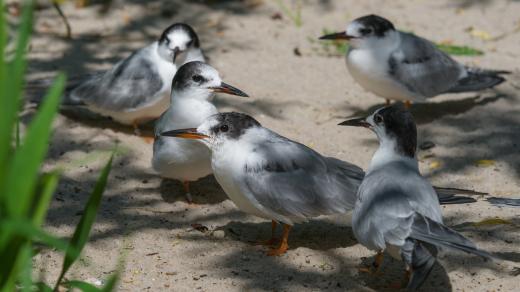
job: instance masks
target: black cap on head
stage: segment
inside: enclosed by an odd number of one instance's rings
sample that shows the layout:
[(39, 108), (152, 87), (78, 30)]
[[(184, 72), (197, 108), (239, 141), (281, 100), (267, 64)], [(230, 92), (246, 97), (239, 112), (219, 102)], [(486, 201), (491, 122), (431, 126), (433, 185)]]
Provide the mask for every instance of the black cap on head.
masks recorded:
[(365, 27), (367, 28), (371, 28), (373, 31), (374, 35), (378, 36), (380, 37), (385, 35), (385, 33), (391, 30), (395, 30), (394, 25), (388, 20), (382, 17), (372, 14), (370, 15), (364, 16), (356, 19), (352, 22), (356, 22), (359, 23)]
[(191, 45), (196, 48), (199, 48), (200, 46), (199, 40), (197, 35), (193, 28), (187, 24), (183, 23), (175, 23), (170, 26), (164, 30), (159, 39), (160, 44), (161, 43), (167, 39), (168, 34), (176, 30), (180, 30), (185, 32), (191, 39), (192, 40), (192, 44)]
[(385, 128), (387, 134), (396, 138), (398, 151), (407, 156), (414, 157), (417, 145), (417, 129), (412, 115), (400, 102), (391, 106), (386, 107), (380, 110), (376, 115), (381, 115)]
[(220, 113), (216, 115), (218, 123), (210, 129), (213, 135), (225, 135), (230, 138), (234, 139), (238, 139), (247, 129), (262, 126), (259, 122), (252, 117), (246, 114), (234, 112), (228, 112), (224, 113)]
[(180, 67), (177, 71), (173, 79), (172, 84), (172, 90), (174, 89), (181, 90), (188, 87), (193, 81), (194, 83), (193, 77), (196, 76), (197, 82), (201, 83), (205, 81), (202, 73), (204, 67), (208, 65), (203, 62), (199, 61), (193, 61), (185, 64)]

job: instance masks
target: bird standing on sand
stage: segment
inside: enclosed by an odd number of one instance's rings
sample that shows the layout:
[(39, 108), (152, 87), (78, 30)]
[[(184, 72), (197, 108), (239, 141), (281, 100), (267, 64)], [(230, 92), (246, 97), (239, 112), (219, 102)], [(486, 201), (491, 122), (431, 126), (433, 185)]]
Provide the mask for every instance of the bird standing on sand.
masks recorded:
[[(283, 234), (279, 247), (269, 250), (268, 255), (282, 255), (288, 248), (288, 235), (293, 224), (307, 221), (308, 219), (322, 215), (341, 214), (351, 211), (355, 203), (357, 190), (364, 176), (363, 170), (359, 166), (330, 157), (326, 157), (303, 145), (282, 136), (262, 126), (253, 118), (245, 114), (235, 113), (221, 113), (209, 117), (197, 128), (191, 128), (162, 132), (160, 136), (177, 137), (199, 140), (211, 150), (211, 165), (215, 177), (228, 196), (240, 210), (259, 217), (272, 220), (272, 238), (265, 243), (273, 246), (275, 242), (274, 234), (278, 222), (283, 224)], [(452, 202), (452, 197), (447, 195), (448, 202)]]
[(173, 80), (170, 105), (157, 121), (155, 127), (156, 138), (154, 142), (152, 164), (154, 170), (164, 177), (179, 180), (183, 182), (187, 200), (191, 203), (192, 199), (189, 186), (189, 181), (195, 181), (212, 173), (209, 149), (200, 143), (183, 139), (176, 139), (161, 137), (160, 133), (173, 129), (181, 128), (196, 127), (203, 123), (206, 118), (218, 112), (216, 108), (210, 101), (215, 92), (219, 92), (246, 97), (245, 93), (223, 82), (216, 69), (204, 63), (196, 61), (188, 63), (180, 67)]
[(133, 125), (137, 132), (139, 124), (155, 119), (161, 115), (169, 106), (169, 96), (172, 80), (178, 68), (185, 63), (192, 61), (204, 61), (197, 34), (188, 24), (176, 23), (167, 28), (158, 40), (147, 46), (138, 50), (127, 58), (117, 63), (114, 67), (107, 71), (93, 75), (71, 90), (65, 97), (64, 105), (84, 105), (91, 111), (109, 117), (122, 124)]
[(349, 40), (349, 49), (346, 56), (347, 67), (353, 78), (366, 90), (386, 99), (388, 105), (391, 100), (404, 101), (408, 108), (411, 102), (423, 102), (430, 98), (441, 94), (477, 91), (493, 87), (501, 83), (506, 79), (499, 75), (511, 73), (507, 71), (498, 71), (467, 67), (459, 63), (440, 50), (431, 42), (414, 34), (397, 31), (389, 20), (376, 15), (368, 15), (354, 20), (347, 27), (347, 31), (325, 35), (319, 38), (325, 40)]
[(367, 118), (353, 119), (344, 122), (339, 125), (367, 127), (376, 133), (380, 145), (373, 157), (369, 168), (358, 191), (352, 221), (354, 235), (362, 245), (378, 252), (374, 266), (379, 270), (384, 250), (397, 259), (402, 259), (406, 265), (409, 291), (420, 287), (432, 269), (438, 250), (444, 247), (471, 253), (487, 258), (493, 258), (490, 254), (477, 248), (471, 241), (443, 224), (441, 209), (435, 191), (428, 181), (421, 176), (415, 156), (417, 134), (416, 127), (411, 114), (400, 105), (380, 109)]

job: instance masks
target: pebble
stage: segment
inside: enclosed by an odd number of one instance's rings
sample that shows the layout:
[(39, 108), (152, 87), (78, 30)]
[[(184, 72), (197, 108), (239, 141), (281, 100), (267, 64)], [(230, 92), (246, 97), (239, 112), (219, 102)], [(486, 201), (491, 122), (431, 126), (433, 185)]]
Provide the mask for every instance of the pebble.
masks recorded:
[(218, 238), (224, 238), (225, 236), (225, 232), (222, 230), (216, 230), (212, 233), (213, 237)]

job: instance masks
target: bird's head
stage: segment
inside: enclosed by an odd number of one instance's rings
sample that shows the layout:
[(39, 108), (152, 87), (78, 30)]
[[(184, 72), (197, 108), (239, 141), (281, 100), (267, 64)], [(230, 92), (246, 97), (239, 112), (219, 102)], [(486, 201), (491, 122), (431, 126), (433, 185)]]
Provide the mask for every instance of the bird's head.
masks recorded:
[(375, 132), (379, 140), (381, 146), (392, 145), (395, 151), (401, 155), (402, 155), (414, 158), (417, 144), (417, 129), (412, 114), (401, 104), (394, 104), (394, 105), (381, 108), (377, 110), (371, 115), (367, 117), (351, 119), (338, 124), (344, 126), (352, 126), (368, 128)]
[(217, 70), (208, 64), (198, 61), (192, 61), (181, 66), (176, 73), (172, 82), (172, 98), (183, 96), (191, 98), (208, 99), (216, 92), (224, 93), (237, 96), (248, 97), (248, 95), (242, 91), (222, 81)]
[(159, 45), (158, 50), (161, 57), (168, 61), (174, 63), (179, 60), (182, 59), (181, 56), (185, 55), (189, 50), (196, 49), (198, 50), (200, 45), (198, 37), (193, 28), (186, 24), (182, 23), (175, 23), (164, 30), (158, 41)]
[(161, 133), (161, 136), (174, 137), (198, 140), (200, 141), (213, 150), (218, 149), (227, 142), (237, 142), (248, 130), (261, 127), (260, 123), (250, 116), (246, 114), (233, 112), (227, 112), (225, 113), (218, 113), (207, 118), (198, 128), (180, 129)]
[(345, 31), (322, 36), (320, 39), (325, 40), (348, 40), (350, 45), (354, 48), (361, 48), (375, 46), (382, 41), (386, 41), (395, 37), (395, 29), (392, 23), (388, 20), (382, 17), (375, 15), (368, 15), (356, 19), (349, 23)]

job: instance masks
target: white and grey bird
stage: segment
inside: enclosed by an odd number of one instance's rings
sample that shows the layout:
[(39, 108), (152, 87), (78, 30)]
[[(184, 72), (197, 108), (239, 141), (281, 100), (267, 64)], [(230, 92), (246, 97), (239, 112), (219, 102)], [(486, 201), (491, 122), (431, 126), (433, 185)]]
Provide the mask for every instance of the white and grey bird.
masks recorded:
[(377, 110), (370, 117), (347, 120), (339, 125), (367, 127), (375, 132), (379, 140), (379, 148), (375, 153), (358, 192), (352, 219), (353, 232), (358, 241), (367, 248), (378, 252), (374, 266), (379, 269), (382, 259), (383, 251), (387, 251), (392, 256), (405, 262), (409, 278), (407, 289), (414, 290), (421, 286), (433, 267), (438, 250), (444, 247), (471, 253), (487, 258), (493, 258), (490, 254), (477, 248), (471, 241), (459, 233), (443, 224), (441, 209), (434, 189), (428, 181), (421, 176), (415, 156), (417, 135), (416, 127), (411, 114), (399, 104)]
[(192, 198), (188, 182), (195, 181), (212, 173), (209, 149), (199, 142), (182, 139), (174, 139), (160, 136), (160, 133), (173, 129), (197, 127), (204, 122), (206, 118), (218, 112), (211, 100), (215, 92), (219, 92), (245, 97), (249, 96), (238, 89), (223, 82), (216, 69), (202, 62), (194, 61), (181, 66), (173, 79), (170, 106), (155, 123), (155, 134), (156, 138), (154, 142), (152, 164), (154, 170), (164, 177), (179, 180), (183, 182), (187, 200), (192, 203)]
[[(215, 177), (226, 193), (240, 210), (272, 221), (273, 237), (266, 242), (270, 245), (275, 242), (274, 234), (277, 223), (282, 223), (284, 227), (283, 237), (279, 247), (269, 251), (269, 255), (280, 255), (288, 249), (287, 240), (290, 228), (295, 223), (303, 222), (312, 217), (323, 215), (347, 213), (353, 209), (357, 190), (364, 176), (363, 170), (358, 166), (330, 157), (326, 157), (303, 145), (282, 136), (262, 126), (253, 118), (247, 115), (238, 113), (222, 113), (211, 116), (198, 127), (162, 132), (161, 136), (180, 137), (199, 140), (211, 150), (211, 165)], [(443, 189), (441, 199), (445, 199), (447, 203), (465, 203), (475, 201), (471, 198), (453, 196), (454, 193), (474, 194), (469, 190)]]
[(441, 94), (477, 91), (493, 87), (503, 82), (506, 79), (499, 75), (511, 73), (507, 71), (498, 71), (467, 67), (461, 64), (439, 49), (431, 42), (413, 34), (396, 30), (390, 21), (377, 15), (368, 15), (356, 19), (347, 25), (346, 31), (325, 35), (319, 38), (325, 40), (349, 40), (349, 47), (346, 57), (347, 67), (354, 80), (366, 90), (386, 99), (388, 104), (390, 100), (405, 101), (408, 107), (410, 101), (421, 102)]
[(306, 221), (310, 218), (325, 214), (345, 213), (353, 208), (355, 193), (363, 177), (363, 171), (357, 166), (334, 158), (326, 157), (299, 143), (286, 138), (262, 126), (253, 118), (245, 114), (237, 113), (220, 113), (210, 117), (196, 129), (181, 129), (162, 133), (161, 136), (181, 137), (199, 140), (211, 150), (211, 165), (215, 177), (228, 196), (241, 211), (273, 221), (273, 237), (266, 243), (271, 246), (275, 241), (274, 234), (277, 222), (283, 224), (283, 236), (279, 247), (270, 250), (268, 255), (279, 255), (285, 253), (288, 247), (287, 240), (290, 229), (293, 224)]
[(69, 91), (64, 100), (64, 105), (84, 105), (92, 112), (109, 117), (122, 124), (133, 125), (137, 130), (137, 125), (157, 118), (168, 108), (170, 100), (169, 96), (172, 80), (178, 68), (185, 63), (192, 61), (204, 61), (204, 57), (200, 48), (199, 39), (196, 33), (189, 25), (182, 23), (175, 23), (164, 30), (159, 39), (151, 44), (138, 50), (125, 59), (117, 63), (109, 70), (105, 72), (94, 74)]

